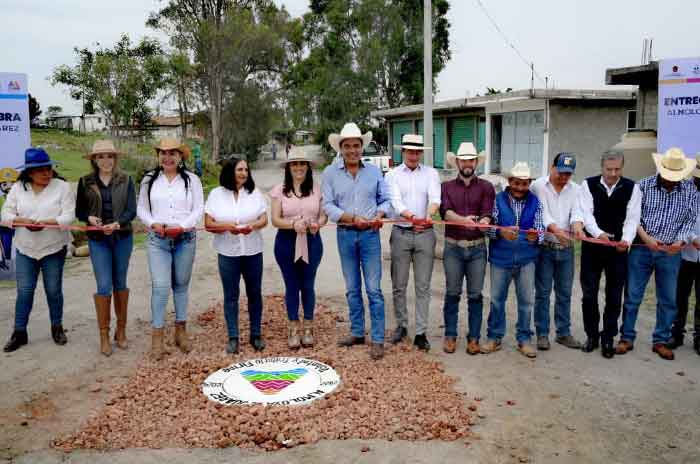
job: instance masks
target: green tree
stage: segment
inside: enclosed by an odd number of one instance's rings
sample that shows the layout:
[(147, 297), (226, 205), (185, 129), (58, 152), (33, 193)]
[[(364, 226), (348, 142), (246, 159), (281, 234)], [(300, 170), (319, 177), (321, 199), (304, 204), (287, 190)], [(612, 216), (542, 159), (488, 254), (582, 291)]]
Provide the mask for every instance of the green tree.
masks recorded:
[(54, 69), (51, 80), (54, 85), (63, 85), (68, 87), (73, 98), (85, 101), (84, 115), (93, 104), (105, 117), (114, 135), (119, 136), (119, 127), (144, 126), (150, 121), (151, 111), (148, 105), (165, 83), (166, 66), (161, 47), (157, 40), (150, 38), (144, 38), (138, 43), (134, 45), (125, 33), (112, 49), (102, 48), (92, 51), (86, 48), (81, 49), (75, 48), (77, 62), (75, 66), (62, 65)]
[(167, 91), (163, 99), (175, 98), (178, 106), (178, 112), (182, 129), (182, 136), (184, 140), (188, 137), (187, 130), (187, 125), (189, 116), (197, 97), (196, 87), (197, 81), (197, 70), (186, 51), (178, 50), (167, 54), (166, 61), (167, 70), (165, 78), (165, 86)]
[(30, 94), (28, 95), (29, 101), (29, 113), (30, 121), (34, 122), (33, 121), (42, 114), (42, 111), (38, 100)]
[(50, 118), (58, 116), (63, 112), (63, 110), (61, 106), (54, 105), (47, 107), (47, 117)]

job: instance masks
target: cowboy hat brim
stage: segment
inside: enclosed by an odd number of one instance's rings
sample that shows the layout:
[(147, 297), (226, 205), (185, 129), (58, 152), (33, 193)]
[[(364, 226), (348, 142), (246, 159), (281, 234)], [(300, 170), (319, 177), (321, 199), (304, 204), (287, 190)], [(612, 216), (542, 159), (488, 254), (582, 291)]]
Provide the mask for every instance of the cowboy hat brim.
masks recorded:
[(456, 155), (452, 152), (448, 152), (446, 157), (448, 166), (455, 168), (457, 168), (457, 159), (467, 160), (472, 159), (477, 159), (482, 162), (485, 157), (484, 151), (476, 155)]
[(28, 163), (20, 166), (15, 169), (19, 170), (23, 170), (42, 167), (49, 166), (55, 166), (60, 164), (59, 162), (51, 160), (48, 161), (36, 163)]
[(662, 159), (664, 155), (657, 153), (653, 153), (652, 156), (657, 169), (658, 174), (664, 179), (670, 182), (680, 182), (689, 176), (693, 172), (697, 165), (695, 160), (687, 158), (684, 159), (685, 165), (684, 169), (677, 171), (671, 170), (663, 166)]
[(341, 151), (340, 146), (343, 140), (356, 138), (362, 140), (362, 148), (366, 147), (372, 139), (372, 132), (368, 130), (368, 132), (359, 136), (343, 136), (340, 134), (336, 134), (334, 133), (329, 135), (328, 138), (329, 145), (338, 153)]
[(125, 154), (115, 149), (116, 150), (100, 150), (91, 152), (83, 156), (83, 158), (89, 160), (93, 160), (97, 155), (102, 154), (112, 154), (116, 156), (124, 156)]
[(180, 152), (183, 159), (186, 160), (191, 156), (191, 150), (186, 144), (182, 144), (177, 146), (171, 147), (161, 147), (159, 146), (155, 147), (156, 154), (159, 154), (160, 151), (169, 150), (175, 150)]
[(317, 162), (309, 159), (302, 159), (296, 158), (298, 159), (290, 159), (279, 162), (278, 165), (281, 168), (285, 168), (287, 164), (291, 163), (292, 162), (305, 162), (309, 164), (311, 168), (315, 168), (318, 164)]
[(411, 145), (394, 145), (394, 148), (404, 150), (402, 149), (413, 150), (424, 151), (427, 149), (423, 146)]

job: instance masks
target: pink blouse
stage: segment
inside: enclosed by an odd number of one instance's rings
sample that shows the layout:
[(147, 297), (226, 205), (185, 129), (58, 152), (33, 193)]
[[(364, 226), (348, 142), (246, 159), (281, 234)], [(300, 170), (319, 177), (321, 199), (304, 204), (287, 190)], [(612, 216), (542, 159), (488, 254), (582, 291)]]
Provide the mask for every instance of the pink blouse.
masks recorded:
[[(279, 184), (270, 191), (271, 198), (280, 201), (282, 218), (288, 220), (299, 219), (303, 219), (309, 222), (317, 222), (320, 220), (321, 207), (321, 188), (315, 183), (310, 196), (300, 198), (293, 194), (289, 196), (283, 194), (283, 184)], [(308, 253), (308, 246), (306, 237), (306, 233), (297, 233), (294, 262), (301, 258), (307, 263), (309, 262)]]

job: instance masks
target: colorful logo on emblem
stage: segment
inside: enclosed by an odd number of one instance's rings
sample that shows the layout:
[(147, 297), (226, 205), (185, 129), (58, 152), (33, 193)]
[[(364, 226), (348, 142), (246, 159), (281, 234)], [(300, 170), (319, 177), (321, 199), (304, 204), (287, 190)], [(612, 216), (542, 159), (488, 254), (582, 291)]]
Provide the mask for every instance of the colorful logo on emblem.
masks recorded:
[(270, 371), (248, 370), (242, 372), (241, 375), (253, 385), (257, 390), (266, 395), (273, 395), (280, 392), (306, 374), (307, 370), (303, 368), (281, 371)]

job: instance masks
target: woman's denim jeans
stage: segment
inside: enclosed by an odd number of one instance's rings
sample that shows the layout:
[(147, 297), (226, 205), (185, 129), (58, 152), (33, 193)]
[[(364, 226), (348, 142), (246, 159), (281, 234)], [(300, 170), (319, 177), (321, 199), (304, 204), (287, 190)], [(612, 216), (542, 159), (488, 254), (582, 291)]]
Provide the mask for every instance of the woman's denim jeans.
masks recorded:
[(261, 336), (261, 326), (263, 306), (261, 288), (263, 268), (263, 257), (262, 253), (250, 256), (230, 257), (218, 254), (218, 266), (224, 292), (224, 312), (229, 338), (239, 338), (238, 320), (239, 312), (240, 280), (242, 276), (246, 287), (246, 292), (248, 300), (248, 309), (250, 321), (250, 336)]
[(129, 263), (133, 248), (133, 233), (120, 237), (116, 234), (111, 235), (106, 236), (101, 240), (89, 240), (88, 243), (92, 264), (97, 286), (97, 295), (102, 296), (111, 296), (113, 291), (127, 290), (127, 276)]
[(300, 293), (305, 320), (313, 320), (316, 297), (315, 292), (315, 285), (316, 273), (323, 254), (323, 246), (320, 234), (306, 234), (308, 246), (309, 264), (302, 260), (294, 261), (297, 232), (290, 230), (279, 230), (276, 235), (274, 247), (275, 257), (282, 273), (285, 284), (285, 303), (289, 320), (295, 321), (299, 320), (299, 311)]
[(52, 325), (62, 324), (64, 298), (62, 288), (63, 270), (67, 251), (66, 246), (59, 251), (39, 259), (35, 259), (22, 254), (18, 249), (16, 257), (16, 269), (17, 297), (15, 307), (15, 330), (26, 331), (31, 310), (33, 306), (34, 296), (39, 274), (41, 272)]

